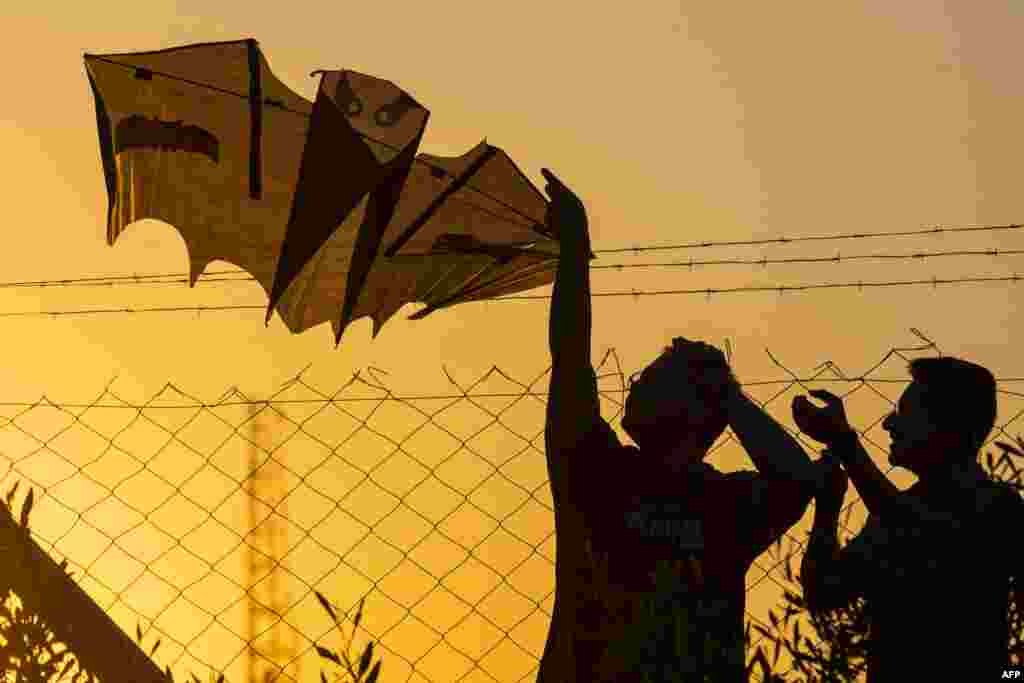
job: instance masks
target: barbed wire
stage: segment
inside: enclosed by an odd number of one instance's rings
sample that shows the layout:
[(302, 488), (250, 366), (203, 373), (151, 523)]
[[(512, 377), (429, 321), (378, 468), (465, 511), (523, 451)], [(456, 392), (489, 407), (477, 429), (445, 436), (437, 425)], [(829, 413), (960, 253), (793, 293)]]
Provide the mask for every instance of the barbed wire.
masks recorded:
[[(920, 280), (826, 283), (803, 285), (782, 285), (662, 290), (639, 290), (599, 292), (592, 292), (590, 296), (595, 298), (614, 297), (628, 297), (682, 295), (705, 295), (709, 300), (712, 295), (745, 292), (774, 292), (779, 294), (824, 289), (857, 289), (922, 285), (974, 284), (1000, 282), (1017, 282), (1024, 278), (1015, 274), (1011, 276), (960, 278), (935, 278)], [(206, 305), (151, 307), (130, 307), (62, 310), (24, 311), (0, 311), (0, 318), (11, 317), (60, 317), (117, 314), (159, 313), (194, 313), (198, 316), (203, 313), (253, 310), (266, 311), (266, 305), (255, 305), (230, 304), (226, 305)], [(520, 300), (548, 300), (552, 295), (511, 295), (485, 300), (486, 303)]]
[[(591, 292), (592, 297), (650, 296), (703, 294), (709, 297), (713, 294), (725, 294), (743, 292), (775, 292), (804, 291), (820, 289), (891, 287), (900, 286), (952, 284), (994, 282), (1016, 282), (1023, 278), (1015, 274), (1011, 276), (962, 278), (934, 278), (923, 280), (878, 281), (868, 282), (863, 281), (849, 282), (823, 283), (804, 285), (775, 285), (722, 288), (675, 289), (667, 290), (639, 290), (608, 292)], [(510, 295), (488, 301), (501, 301), (535, 299), (549, 299), (552, 295)]]
[[(983, 250), (962, 250), (931, 252), (915, 252), (907, 254), (858, 254), (843, 256), (839, 254), (821, 257), (799, 257), (775, 259), (721, 259), (701, 261), (697, 260), (639, 263), (592, 264), (590, 270), (622, 270), (663, 267), (670, 268), (690, 268), (723, 265), (746, 265), (766, 267), (770, 265), (824, 263), (839, 263), (845, 261), (872, 260), (922, 260), (935, 257), (987, 256), (994, 257), (1024, 254), (1024, 250), (987, 249)], [(0, 289), (17, 288), (38, 288), (139, 285), (189, 284), (190, 280), (187, 273), (168, 273), (162, 274), (96, 276), (47, 280), (0, 282)], [(204, 274), (197, 280), (197, 284), (255, 282), (256, 278), (243, 269), (210, 271)]]
[[(241, 583), (193, 543), (206, 520), (221, 519), (230, 496), (244, 494), (245, 475), (238, 475), (224, 454), (233, 442), (254, 445), (246, 434), (253, 411), (234, 421), (223, 410), (229, 406), (265, 405), (263, 413), (279, 421), (275, 443), (254, 444), (280, 472), (281, 496), (290, 500), (286, 519), (300, 535), (288, 552), (303, 553), (314, 547), (367, 589), (337, 610), (351, 618), (360, 599), (374, 594), (399, 607), (402, 617), (389, 626), (374, 627), (372, 603), (363, 624), (381, 648), (389, 652), (391, 677), (400, 665), (430, 680), (464, 680), (475, 672), (493, 681), (532, 680), (546, 636), (535, 620), (548, 624), (552, 614), (543, 606), (554, 594), (554, 558), (542, 548), (554, 537), (553, 510), (543, 493), (549, 487), (543, 447), (543, 392), (534, 387), (549, 377), (550, 368), (523, 383), (494, 366), (468, 385), (444, 371), (455, 392), (399, 395), (390, 389), (377, 368), (364, 368), (334, 392), (320, 391), (305, 379), (308, 365), (266, 399), (250, 399), (234, 386), (212, 402), (201, 400), (169, 382), (142, 404), (127, 401), (112, 389), (115, 377), (91, 403), (60, 403), (43, 396), (31, 403), (4, 401), (14, 414), (0, 417), (0, 459), (9, 463), (6, 479), (17, 477), (42, 490), (35, 509), (50, 503), (63, 508), (72, 525), (37, 523), (31, 532), (53, 550), (81, 526), (102, 535), (105, 551), (88, 559), (66, 552), (71, 567), (114, 597), (109, 605), (142, 619), (166, 641), (180, 648), (175, 666), (187, 655), (221, 672), (236, 664), (251, 644), (222, 618), (247, 598)], [(807, 374), (796, 373), (768, 352), (786, 378), (743, 383), (743, 387), (775, 385), (771, 395), (757, 402), (767, 410), (788, 392), (826, 383), (846, 383), (845, 398), (866, 389), (885, 408), (877, 419), (858, 429), (868, 450), (886, 451), (866, 433), (885, 418), (894, 402), (876, 385), (907, 381), (875, 376), (886, 363), (899, 360), (901, 372), (913, 355), (943, 352), (920, 331), (911, 330), (924, 344), (892, 349), (863, 373), (847, 374), (829, 359)], [(169, 597), (145, 614), (131, 598), (148, 585), (139, 578), (119, 587), (106, 578), (103, 557), (115, 546), (139, 562), (147, 579), (167, 585)], [(210, 635), (205, 628), (190, 637), (159, 625), (180, 607), (243, 640), (243, 646), (208, 648), (226, 654), (220, 662), (206, 662), (192, 653)], [(276, 569), (304, 592), (277, 624), (300, 624), (296, 611), (314, 592), (338, 594), (322, 586), (328, 574), (304, 572), (301, 566), (276, 557)], [(611, 381), (619, 386), (599, 389), (609, 422), (621, 414), (626, 378), (613, 348), (598, 363), (599, 388)], [(184, 552), (208, 572), (199, 578), (179, 581), (154, 567), (172, 552)], [(777, 576), (784, 562), (760, 557), (751, 569), (765, 574), (747, 583), (747, 591), (793, 589)], [(120, 540), (145, 529), (174, 539), (167, 549), (140, 557)], [(215, 608), (195, 596), (192, 589), (214, 573), (232, 586), (226, 606)], [(378, 412), (384, 404), (398, 405), (416, 415), (414, 427), (390, 434), (376, 423)], [(430, 636), (434, 645), (410, 650), (387, 638), (408, 621)], [(442, 541), (460, 549), (463, 560), (439, 570), (424, 549)], [(453, 581), (472, 564), (501, 578), (496, 582), (479, 575), (472, 597), (461, 595)], [(402, 557), (387, 571), (368, 568), (364, 541)], [(365, 521), (359, 510), (370, 490), (388, 493), (390, 510)], [(430, 577), (430, 585), (411, 591), (386, 580), (408, 566)], [(435, 673), (430, 653), (443, 651), (467, 664), (465, 675)], [(384, 522), (399, 513), (410, 516), (402, 525), (412, 530), (417, 517), (423, 533), (401, 542), (388, 532)], [(442, 619), (428, 609), (429, 597), (440, 588), (455, 599)], [(101, 440), (95, 457), (67, 449), (75, 434)], [(161, 519), (188, 518), (182, 505), (193, 505), (205, 515), (168, 533)], [(120, 428), (113, 428), (95, 411), (131, 409), (132, 414)], [(460, 503), (426, 509), (420, 488)], [(501, 599), (519, 601), (516, 613), (486, 609), (485, 602)], [(106, 524), (97, 511), (116, 500), (122, 516)], [(313, 516), (296, 517), (304, 507), (326, 499), (332, 505)], [(1024, 409), (1002, 419), (989, 444), (1024, 414)], [(327, 634), (304, 631), (309, 647), (299, 656), (316, 658), (312, 646)], [(170, 425), (160, 412), (174, 407), (192, 410)], [(468, 650), (459, 644), (462, 630), (471, 630), (481, 643)], [(712, 447), (712, 454), (738, 443), (730, 430)], [(539, 422), (526, 428), (520, 411), (534, 406)], [(470, 459), (484, 468), (470, 479), (451, 476), (469, 468)], [(529, 588), (525, 576), (536, 575), (543, 566), (544, 586)], [(139, 477), (152, 482), (142, 496), (128, 485)], [(448, 446), (424, 445), (427, 432), (446, 438)], [(393, 468), (399, 458), (418, 473), (398, 475)], [(289, 414), (287, 405), (315, 407), (300, 417)], [(98, 492), (85, 499), (74, 493), (76, 484)], [(748, 621), (767, 627), (764, 617), (747, 610)], [(239, 549), (246, 541), (246, 531), (231, 530)], [(510, 391), (487, 391), (491, 382), (510, 384)], [(358, 531), (339, 535), (341, 519)], [(802, 549), (803, 541), (793, 529), (786, 536)], [(460, 535), (459, 527), (472, 526), (472, 541)], [(202, 480), (207, 489), (200, 499), (193, 483)], [(217, 434), (200, 438), (199, 423)], [(160, 464), (162, 457), (174, 460), (171, 471)], [(1024, 378), (999, 378), (1000, 392), (1006, 383)], [(847, 513), (861, 502), (855, 498), (845, 509)], [(504, 398), (499, 407), (485, 399)], [(40, 423), (37, 411), (51, 416)]]
[(1024, 224), (1008, 224), (1003, 225), (968, 226), (956, 227), (934, 227), (911, 231), (895, 231), (871, 233), (840, 233), (828, 235), (805, 236), (788, 238), (783, 236), (769, 238), (731, 241), (704, 241), (658, 246), (642, 246), (596, 249), (594, 253), (610, 253), (637, 252), (731, 246), (748, 246), (770, 244), (786, 244), (810, 241), (819, 241), (861, 239), (900, 236), (912, 236), (930, 234), (989, 231), (1022, 229)]
[(749, 265), (765, 267), (772, 265), (788, 264), (835, 263), (846, 261), (871, 260), (922, 260), (933, 257), (994, 256), (1024, 254), (1024, 250), (1009, 250), (989, 249), (987, 250), (962, 250), (939, 252), (915, 252), (907, 254), (859, 254), (844, 256), (840, 254), (824, 257), (797, 257), (774, 259), (763, 258), (757, 259), (721, 259), (702, 261), (695, 260), (645, 263), (629, 263), (598, 265), (590, 265), (591, 269), (615, 269), (620, 270), (636, 268), (671, 267), (685, 267), (690, 268), (714, 265)]

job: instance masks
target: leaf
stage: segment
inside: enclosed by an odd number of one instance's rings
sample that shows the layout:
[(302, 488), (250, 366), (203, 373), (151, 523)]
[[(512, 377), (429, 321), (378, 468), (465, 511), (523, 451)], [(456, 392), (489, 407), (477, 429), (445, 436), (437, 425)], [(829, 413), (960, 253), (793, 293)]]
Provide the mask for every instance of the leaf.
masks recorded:
[(366, 683), (375, 683), (378, 679), (380, 673), (382, 661), (378, 660), (371, 671), (365, 682)]
[(791, 591), (785, 589), (784, 593), (784, 597), (788, 603), (797, 607), (804, 607), (804, 601), (802, 597)]
[(58, 676), (58, 679), (62, 679), (67, 673), (74, 664), (75, 660), (69, 657), (68, 659)]
[(338, 625), (339, 621), (337, 615), (325, 597), (318, 591), (314, 591), (317, 598), (320, 603), (329, 614), (334, 622)]
[(770, 674), (770, 670), (767, 663), (767, 660), (761, 647), (758, 646), (755, 654), (747, 668), (748, 677), (754, 670), (755, 665), (759, 666), (761, 670), (761, 677), (766, 680)]
[(1007, 452), (1015, 455), (1020, 457), (1024, 457), (1024, 452), (1012, 445), (999, 441), (995, 441), (996, 445), (1000, 448)]
[(358, 676), (362, 677), (369, 668), (370, 663), (372, 659), (373, 649), (374, 644), (371, 640), (367, 645), (360, 659), (358, 670)]
[(342, 663), (339, 658), (337, 654), (328, 649), (318, 645), (315, 645), (315, 649), (321, 657), (329, 660), (335, 663), (340, 666)]
[(28, 524), (29, 514), (33, 506), (34, 498), (34, 491), (31, 487), (22, 506), (20, 521), (21, 526), (27, 528)]
[(365, 597), (360, 600), (359, 608), (358, 608), (354, 621), (354, 629), (358, 627), (361, 621), (363, 608), (364, 607)]
[(162, 639), (158, 639), (151, 650), (150, 657), (152, 657), (155, 653), (162, 641)]

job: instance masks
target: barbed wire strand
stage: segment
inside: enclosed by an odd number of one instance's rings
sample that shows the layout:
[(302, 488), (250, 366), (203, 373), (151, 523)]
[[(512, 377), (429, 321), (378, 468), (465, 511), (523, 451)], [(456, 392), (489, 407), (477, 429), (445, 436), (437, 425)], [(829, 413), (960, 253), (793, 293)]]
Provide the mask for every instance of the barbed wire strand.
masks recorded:
[(1022, 229), (1024, 224), (1008, 224), (1004, 225), (945, 227), (939, 226), (917, 230), (894, 231), (870, 233), (844, 233), (824, 235), (793, 237), (777, 237), (758, 239), (727, 241), (705, 241), (659, 246), (642, 246), (611, 248), (594, 250), (594, 253), (612, 253), (635, 252), (732, 246), (749, 246), (771, 244), (787, 244), (811, 241), (820, 241), (858, 239), (901, 236), (913, 236), (931, 234), (1008, 230)]
[[(919, 285), (932, 285), (969, 284), (1003, 282), (1018, 282), (1023, 278), (1015, 274), (1011, 276), (960, 278), (934, 278), (926, 280), (908, 280), (900, 281), (825, 283), (792, 286), (787, 285), (751, 286), (727, 288), (711, 288), (664, 290), (641, 290), (598, 292), (590, 293), (593, 298), (683, 295), (704, 295), (709, 298), (714, 294), (729, 294), (741, 292), (773, 292), (778, 293), (806, 291), (824, 289), (837, 289), (891, 287)], [(210, 312), (257, 310), (266, 312), (266, 305), (206, 305), (151, 307), (131, 307), (61, 310), (27, 311), (0, 311), (0, 317), (57, 317), (114, 314), (161, 313), (183, 312), (200, 314)], [(488, 303), (521, 300), (549, 300), (552, 295), (512, 295), (482, 301)]]
[[(978, 256), (998, 257), (1024, 254), (1024, 250), (985, 249), (932, 252), (917, 252), (906, 254), (857, 254), (845, 256), (838, 254), (825, 257), (804, 257), (773, 259), (722, 259), (701, 261), (697, 260), (640, 263), (590, 264), (590, 270), (624, 270), (646, 268), (690, 268), (724, 265), (745, 265), (765, 267), (783, 264), (840, 263), (846, 261), (871, 260), (923, 260), (928, 258)], [(166, 273), (162, 274), (95, 276), (46, 280), (0, 282), (0, 289), (104, 286), (186, 284), (190, 282), (187, 273)], [(196, 284), (255, 282), (256, 278), (243, 269), (210, 271), (199, 278)]]

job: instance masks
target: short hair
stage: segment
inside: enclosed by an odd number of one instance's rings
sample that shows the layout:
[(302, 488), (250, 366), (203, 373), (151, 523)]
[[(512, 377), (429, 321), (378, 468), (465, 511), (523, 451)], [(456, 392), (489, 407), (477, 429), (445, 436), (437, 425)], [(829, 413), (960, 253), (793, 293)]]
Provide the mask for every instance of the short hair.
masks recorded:
[[(623, 415), (623, 428), (634, 441), (643, 447), (643, 432), (658, 430), (689, 430), (700, 435), (699, 443), (707, 450), (725, 430), (728, 425), (728, 416), (724, 408), (719, 408), (723, 397), (719, 394), (722, 388), (705, 380), (700, 368), (684, 350), (686, 342), (680, 338), (673, 340), (673, 345), (664, 347), (663, 352), (641, 372), (638, 380), (631, 384), (628, 399), (647, 401), (672, 401), (676, 395), (684, 409), (670, 421), (663, 424), (643, 420), (642, 415), (638, 422), (626, 424), (627, 413)], [(686, 409), (687, 404), (701, 407), (700, 415), (695, 415)]]
[(922, 404), (931, 416), (933, 423), (940, 425), (951, 425), (965, 433), (973, 456), (978, 453), (995, 424), (997, 412), (996, 383), (993, 374), (984, 367), (956, 357), (940, 356), (913, 359), (907, 366), (913, 379), (922, 389)]

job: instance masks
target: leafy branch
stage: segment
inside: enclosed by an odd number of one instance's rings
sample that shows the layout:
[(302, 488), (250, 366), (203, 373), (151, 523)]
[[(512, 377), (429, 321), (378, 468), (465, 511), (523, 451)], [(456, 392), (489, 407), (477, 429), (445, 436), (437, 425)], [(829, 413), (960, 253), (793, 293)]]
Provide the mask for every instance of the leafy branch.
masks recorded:
[[(97, 676), (86, 671), (70, 649), (56, 638), (43, 616), (36, 611), (27, 607), (13, 589), (9, 577), (0, 572), (0, 638), (4, 642), (0, 646), (0, 674), (8, 683), (49, 683), (68, 679), (73, 667), (76, 671), (71, 679), (75, 683), (88, 681), (94, 683)], [(34, 490), (30, 488), (22, 504), (19, 519), (19, 526), (27, 532), (29, 528), (29, 517), (34, 505)], [(15, 482), (1, 501), (7, 514), (13, 518), (14, 498), (20, 482)], [(67, 559), (61, 562), (60, 567), (70, 576)], [(14, 548), (7, 548), (8, 553), (19, 552)]]

